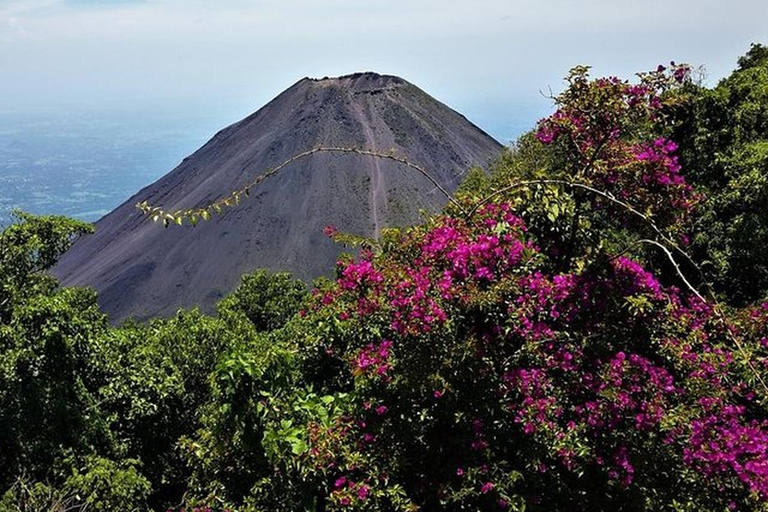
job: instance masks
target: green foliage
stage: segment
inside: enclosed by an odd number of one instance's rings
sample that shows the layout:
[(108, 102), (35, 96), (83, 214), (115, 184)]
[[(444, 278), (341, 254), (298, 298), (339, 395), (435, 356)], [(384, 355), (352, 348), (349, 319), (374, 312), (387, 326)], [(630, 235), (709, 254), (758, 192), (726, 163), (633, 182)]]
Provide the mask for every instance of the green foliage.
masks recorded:
[(706, 198), (701, 207), (692, 240), (695, 257), (706, 263), (707, 274), (726, 301), (740, 305), (765, 297), (768, 292), (768, 164), (768, 47), (754, 44), (749, 52), (739, 60), (739, 68), (713, 89), (693, 88), (688, 92), (689, 101), (680, 108), (674, 137), (680, 144), (681, 159), (689, 179), (702, 190)]
[(272, 274), (262, 269), (251, 274), (243, 276), (240, 286), (231, 294), (220, 302), (218, 309), (220, 316), (231, 321), (238, 315), (244, 315), (253, 325), (257, 331), (272, 331), (282, 326), (293, 316), (298, 312), (303, 302), (308, 295), (306, 287), (301, 281), (295, 280), (287, 273)]
[(14, 489), (5, 501), (24, 507), (56, 509), (58, 501), (98, 510), (161, 508), (181, 501), (190, 472), (176, 443), (199, 428), (199, 410), (209, 397), (209, 376), (225, 349), (237, 343), (236, 334), (221, 320), (195, 312), (180, 312), (175, 318), (109, 329), (92, 291), (74, 288), (57, 289), (55, 280), (43, 273), (79, 234), (88, 232), (90, 226), (60, 218), (42, 218), (20, 214), (17, 222), (0, 234), (2, 249), (0, 265), (0, 286), (6, 292), (0, 334), (0, 489)]
[(300, 386), (300, 374), (295, 355), (297, 350), (295, 338), (299, 333), (290, 325), (271, 333), (261, 333), (225, 352), (211, 375), (212, 386), (211, 401), (202, 408), (201, 428), (192, 436), (184, 438), (182, 445), (193, 474), (189, 484), (192, 495), (209, 503), (241, 503), (255, 485), (273, 473), (261, 441), (267, 436), (263, 419), (272, 400), (279, 400), (296, 386)]
[(33, 482), (20, 477), (0, 498), (0, 512), (64, 512), (77, 510), (79, 506), (78, 500), (73, 494), (67, 495), (64, 491), (39, 482)]
[(474, 201), (482, 198), (482, 194), (489, 188), (490, 182), (489, 175), (481, 168), (475, 167), (470, 169), (454, 194), (457, 198), (470, 201)]
[(90, 455), (78, 463), (69, 460), (72, 465), (71, 472), (65, 479), (63, 485), (56, 487), (39, 482), (34, 482), (25, 477), (19, 478), (0, 498), (0, 512), (60, 512), (94, 510), (103, 511), (123, 510), (134, 512), (146, 510), (146, 498), (150, 490), (150, 483), (136, 470), (137, 462), (129, 459), (117, 463), (113, 461)]
[(82, 448), (107, 443), (107, 436), (103, 429), (103, 419), (92, 407), (95, 400), (87, 388), (96, 378), (88, 362), (91, 352), (91, 344), (106, 328), (105, 317), (98, 310), (94, 293), (80, 289), (57, 290), (53, 279), (43, 273), (70, 244), (74, 236), (89, 230), (85, 224), (56, 217), (36, 217), (19, 213), (18, 221), (0, 234), (0, 288), (3, 292), (0, 319), (0, 484), (7, 486), (23, 473), (34, 479), (47, 477), (56, 461), (68, 448)]
[(187, 312), (181, 311), (169, 320), (155, 320), (146, 325), (130, 324), (112, 330), (100, 339), (99, 353), (94, 358), (94, 364), (106, 378), (96, 392), (100, 409), (109, 419), (111, 432), (120, 441), (120, 453), (139, 459), (142, 463), (141, 471), (152, 484), (151, 503), (158, 506), (179, 502), (185, 489), (184, 482), (190, 473), (177, 446), (179, 439), (195, 431), (198, 426), (200, 408), (209, 396), (209, 375), (222, 352), (236, 341), (220, 320), (205, 316), (196, 311)]
[[(578, 244), (584, 252), (593, 249), (592, 241), (583, 238), (596, 231), (591, 229), (591, 221), (577, 212), (579, 200), (583, 201), (583, 197), (575, 197), (571, 191), (555, 184), (536, 184), (517, 188), (512, 199), (519, 214), (526, 222), (528, 229), (540, 236), (541, 240), (553, 247), (570, 247)], [(490, 183), (482, 195), (487, 197), (512, 184), (528, 181), (551, 179), (565, 179), (570, 177), (565, 169), (562, 148), (549, 146), (540, 143), (533, 132), (525, 134), (497, 160), (491, 168)]]
[(62, 217), (52, 216), (41, 217), (15, 212), (16, 221), (3, 231), (0, 237), (0, 322), (7, 322), (15, 301), (20, 301), (27, 297), (34, 296), (39, 293), (49, 293), (55, 285), (54, 281), (43, 273), (53, 265), (61, 254), (66, 251), (77, 236), (92, 231), (92, 227), (88, 224)]
[(147, 498), (151, 488), (150, 482), (137, 470), (138, 462), (130, 459), (125, 459), (119, 462), (115, 462), (104, 458), (92, 456), (84, 459), (81, 464), (73, 464), (72, 473), (67, 479), (63, 487), (65, 493), (74, 497), (83, 509), (107, 512), (118, 510), (129, 512), (137, 512), (145, 510)]

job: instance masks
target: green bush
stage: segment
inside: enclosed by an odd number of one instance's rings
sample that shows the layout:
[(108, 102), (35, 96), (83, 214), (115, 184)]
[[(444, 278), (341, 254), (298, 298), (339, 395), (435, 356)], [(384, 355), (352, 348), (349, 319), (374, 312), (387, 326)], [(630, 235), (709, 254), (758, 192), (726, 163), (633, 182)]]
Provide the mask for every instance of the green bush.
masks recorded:
[(232, 321), (239, 315), (244, 315), (253, 325), (257, 331), (269, 331), (279, 328), (298, 312), (303, 302), (308, 296), (306, 287), (301, 281), (295, 280), (287, 273), (280, 273), (272, 274), (265, 270), (258, 270), (253, 273), (243, 276), (240, 286), (232, 293), (220, 302), (218, 307), (219, 315), (223, 318)]
[(754, 44), (750, 51), (740, 59), (738, 69), (712, 89), (692, 87), (687, 91), (688, 101), (682, 105), (676, 115), (678, 124), (673, 138), (680, 143), (680, 155), (690, 181), (705, 194), (692, 234), (692, 249), (696, 258), (704, 263), (708, 279), (712, 280), (722, 298), (735, 305), (741, 305), (766, 297), (768, 293), (768, 160), (768, 47)]

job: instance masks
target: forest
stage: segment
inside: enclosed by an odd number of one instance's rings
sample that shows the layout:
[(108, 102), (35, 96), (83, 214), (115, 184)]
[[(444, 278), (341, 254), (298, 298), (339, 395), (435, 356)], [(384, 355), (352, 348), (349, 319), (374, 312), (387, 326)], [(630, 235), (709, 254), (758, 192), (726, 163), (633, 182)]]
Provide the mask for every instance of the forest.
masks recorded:
[(21, 214), (0, 235), (0, 511), (245, 511), (688, 511), (768, 511), (768, 47), (754, 43), (730, 75), (713, 87), (704, 87), (700, 70), (673, 62), (633, 77), (592, 78), (588, 66), (573, 67), (550, 115), (519, 139), (488, 171), (472, 170), (443, 211), (415, 227), (384, 230), (379, 240), (358, 239), (331, 225), (326, 234), (350, 248), (331, 279), (319, 279), (311, 288), (285, 274), (254, 270), (211, 316), (192, 309), (166, 319), (110, 325), (91, 289), (61, 288), (46, 271), (90, 225), (67, 218)]

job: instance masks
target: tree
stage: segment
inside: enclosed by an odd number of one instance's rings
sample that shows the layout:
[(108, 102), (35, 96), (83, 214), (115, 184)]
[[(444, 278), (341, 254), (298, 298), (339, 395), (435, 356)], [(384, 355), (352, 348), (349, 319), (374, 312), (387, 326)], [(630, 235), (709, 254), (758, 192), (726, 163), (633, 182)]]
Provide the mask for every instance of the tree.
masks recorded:
[(243, 276), (239, 287), (227, 297), (220, 302), (218, 308), (220, 316), (232, 320), (234, 316), (243, 315), (252, 323), (256, 331), (269, 331), (279, 328), (298, 312), (302, 303), (308, 295), (306, 287), (301, 281), (295, 280), (287, 273), (270, 273), (264, 269), (260, 269), (251, 274)]
[(0, 486), (9, 487), (19, 475), (42, 480), (55, 477), (59, 462), (73, 450), (109, 449), (110, 441), (104, 426), (104, 419), (94, 407), (96, 400), (90, 390), (100, 378), (89, 364), (93, 341), (106, 330), (105, 317), (98, 309), (94, 292), (83, 289), (57, 289), (55, 280), (44, 273), (69, 246), (75, 237), (90, 230), (89, 225), (59, 217), (39, 217), (18, 213), (16, 222), (0, 233), (0, 288), (2, 295), (0, 310)]
[(707, 273), (723, 299), (732, 304), (741, 306), (768, 296), (768, 167), (768, 49), (761, 45), (753, 45), (749, 52), (739, 60), (739, 68), (712, 89), (691, 87), (688, 93), (689, 101), (681, 106), (676, 115), (675, 140), (680, 142), (680, 158), (687, 171), (690, 181), (698, 187), (706, 198), (700, 205), (692, 238), (692, 252), (697, 259), (704, 262)]

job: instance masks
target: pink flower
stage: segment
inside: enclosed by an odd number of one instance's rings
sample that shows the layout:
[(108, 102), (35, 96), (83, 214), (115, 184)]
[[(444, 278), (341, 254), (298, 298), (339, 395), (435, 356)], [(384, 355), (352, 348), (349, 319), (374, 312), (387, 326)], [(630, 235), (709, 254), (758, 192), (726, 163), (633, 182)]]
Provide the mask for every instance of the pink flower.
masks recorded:
[(385, 340), (378, 345), (370, 344), (362, 349), (357, 355), (354, 361), (354, 366), (357, 371), (364, 374), (386, 377), (386, 374), (390, 367), (388, 360), (390, 356), (390, 350), (393, 342)]
[(486, 494), (492, 490), (494, 489), (494, 484), (491, 482), (487, 482), (482, 485), (480, 491), (482, 494)]

